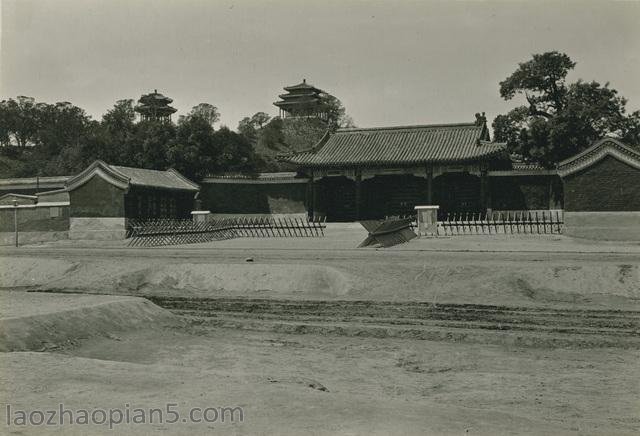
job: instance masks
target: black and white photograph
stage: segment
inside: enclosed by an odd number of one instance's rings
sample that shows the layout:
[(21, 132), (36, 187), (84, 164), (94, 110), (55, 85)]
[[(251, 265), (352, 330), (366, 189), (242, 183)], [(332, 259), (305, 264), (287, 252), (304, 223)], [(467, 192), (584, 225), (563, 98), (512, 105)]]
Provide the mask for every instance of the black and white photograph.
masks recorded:
[(0, 0), (0, 435), (276, 435), (488, 435), (640, 435), (640, 0), (322, 0)]

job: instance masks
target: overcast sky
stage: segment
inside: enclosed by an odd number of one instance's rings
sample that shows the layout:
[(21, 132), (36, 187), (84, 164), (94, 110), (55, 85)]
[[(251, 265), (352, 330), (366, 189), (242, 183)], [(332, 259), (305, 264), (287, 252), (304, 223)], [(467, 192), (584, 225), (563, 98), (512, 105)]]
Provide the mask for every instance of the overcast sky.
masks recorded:
[(578, 64), (570, 78), (608, 82), (629, 100), (628, 109), (640, 109), (640, 2), (471, 2), (321, 1), (283, 0), (279, 1), (131, 0), (0, 0), (2, 19), (0, 98), (30, 95), (43, 102), (71, 101), (98, 119), (117, 99), (136, 98), (155, 89), (171, 98), (181, 114), (202, 101), (218, 106), (224, 124), (235, 129), (240, 118), (262, 110), (275, 116), (277, 108), (272, 105), (284, 86), (306, 81), (339, 97), (359, 127), (472, 121), (474, 112), (486, 111), (490, 119), (508, 110), (516, 103), (501, 101), (497, 84), (534, 53), (555, 50), (567, 53)]

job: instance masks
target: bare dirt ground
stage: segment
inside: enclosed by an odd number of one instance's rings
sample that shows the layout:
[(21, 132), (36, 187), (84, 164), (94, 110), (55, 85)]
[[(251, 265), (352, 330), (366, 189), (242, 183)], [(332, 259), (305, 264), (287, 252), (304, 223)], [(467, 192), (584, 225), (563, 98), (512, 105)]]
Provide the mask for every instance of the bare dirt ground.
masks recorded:
[[(45, 408), (64, 402), (66, 408), (114, 407), (161, 407), (174, 401), (183, 412), (191, 407), (240, 406), (246, 410), (244, 423), (195, 423), (130, 425), (115, 427), (119, 434), (202, 434), (213, 431), (229, 434), (636, 434), (640, 424), (638, 410), (639, 350), (607, 349), (542, 349), (396, 339), (354, 338), (338, 336), (298, 335), (202, 328), (193, 330), (144, 330), (109, 338), (84, 341), (76, 347), (56, 353), (3, 353), (1, 387), (4, 398), (16, 407)], [(79, 434), (110, 433), (106, 426), (80, 427), (53, 428), (59, 434)], [(15, 434), (38, 433), (17, 428)]]
[[(27, 352), (0, 353), (0, 396), (3, 402), (26, 408), (52, 407), (63, 401), (67, 408), (122, 407), (126, 403), (140, 407), (159, 407), (176, 402), (182, 412), (193, 406), (243, 406), (245, 423), (192, 423), (129, 425), (116, 428), (117, 433), (202, 434), (213, 431), (228, 434), (633, 434), (640, 432), (640, 248), (633, 244), (560, 243), (556, 238), (467, 239), (430, 243), (425, 239), (389, 250), (355, 250), (346, 246), (361, 236), (345, 232), (339, 238), (310, 240), (236, 240), (192, 246), (133, 250), (114, 244), (71, 243), (4, 249), (0, 258), (0, 286), (5, 290), (36, 290), (122, 294), (147, 297), (185, 321), (183, 325), (132, 328), (76, 339), (39, 353)], [(106, 426), (49, 428), (60, 434), (111, 433)], [(41, 428), (5, 428), (10, 434), (36, 434)]]

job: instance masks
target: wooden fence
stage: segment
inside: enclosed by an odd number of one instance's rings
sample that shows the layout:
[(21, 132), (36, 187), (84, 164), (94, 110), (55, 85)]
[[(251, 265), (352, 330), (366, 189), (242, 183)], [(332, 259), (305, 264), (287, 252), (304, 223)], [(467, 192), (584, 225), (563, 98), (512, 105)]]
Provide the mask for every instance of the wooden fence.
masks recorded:
[(198, 243), (242, 237), (320, 237), (324, 236), (325, 221), (320, 219), (312, 220), (305, 220), (298, 218), (227, 218), (202, 222), (195, 222), (189, 219), (179, 220), (166, 219), (146, 220), (129, 220), (127, 227), (127, 237), (129, 241), (129, 246), (156, 246)]
[(285, 217), (269, 218), (259, 217), (257, 218), (236, 218), (217, 220), (211, 221), (222, 226), (231, 226), (239, 237), (320, 237), (324, 236), (326, 217), (321, 218), (307, 219), (292, 217)]
[(236, 233), (232, 226), (224, 226), (217, 223), (204, 222), (198, 223), (188, 219), (181, 220), (165, 219), (156, 219), (154, 220), (129, 220), (127, 227), (127, 237), (129, 240), (128, 246), (155, 246), (185, 244), (208, 242), (216, 240), (230, 239), (237, 237)]
[(564, 226), (563, 211), (559, 210), (541, 210), (539, 211), (496, 211), (488, 213), (461, 213), (447, 214), (445, 218), (437, 222), (438, 235), (448, 236), (463, 235), (496, 234), (561, 234)]

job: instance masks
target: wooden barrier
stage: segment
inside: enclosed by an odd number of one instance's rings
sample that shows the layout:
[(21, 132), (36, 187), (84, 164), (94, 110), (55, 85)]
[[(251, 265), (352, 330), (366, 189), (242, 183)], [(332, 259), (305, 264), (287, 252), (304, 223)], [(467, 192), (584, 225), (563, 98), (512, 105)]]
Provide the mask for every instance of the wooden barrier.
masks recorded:
[(548, 210), (546, 211), (496, 211), (488, 213), (459, 213), (447, 214), (443, 220), (438, 221), (438, 235), (446, 236), (492, 234), (559, 234), (563, 232), (564, 224), (562, 211), (556, 210)]
[(127, 227), (127, 238), (129, 238), (129, 246), (156, 246), (198, 243), (242, 237), (323, 237), (325, 225), (324, 220), (306, 220), (295, 218), (280, 217), (282, 218), (228, 218), (196, 222), (188, 219), (182, 220), (163, 219), (149, 220), (129, 220)]

